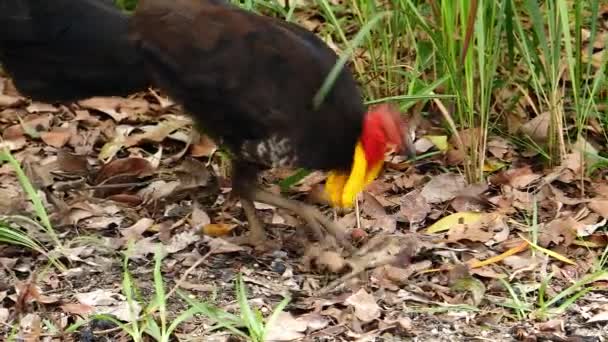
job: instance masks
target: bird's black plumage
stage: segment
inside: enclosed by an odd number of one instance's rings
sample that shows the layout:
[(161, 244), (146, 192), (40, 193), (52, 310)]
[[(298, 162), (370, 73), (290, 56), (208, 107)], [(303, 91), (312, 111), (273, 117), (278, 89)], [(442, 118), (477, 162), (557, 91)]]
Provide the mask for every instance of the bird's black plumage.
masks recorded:
[(112, 0), (0, 0), (0, 63), (13, 79), (18, 90), (25, 95), (36, 100), (54, 102), (75, 100), (95, 96), (127, 95), (147, 88), (149, 84), (141, 59), (129, 37), (129, 17), (114, 6)]
[(144, 59), (157, 84), (185, 107), (209, 134), (234, 152), (238, 161), (267, 166), (296, 166), (314, 169), (350, 169), (354, 148), (362, 130), (364, 107), (356, 82), (347, 70), (343, 71), (322, 105), (315, 111), (312, 106), (312, 99), (337, 60), (336, 54), (312, 33), (296, 25), (272, 18), (257, 15), (217, 1), (205, 0), (141, 0), (133, 19), (133, 32)]

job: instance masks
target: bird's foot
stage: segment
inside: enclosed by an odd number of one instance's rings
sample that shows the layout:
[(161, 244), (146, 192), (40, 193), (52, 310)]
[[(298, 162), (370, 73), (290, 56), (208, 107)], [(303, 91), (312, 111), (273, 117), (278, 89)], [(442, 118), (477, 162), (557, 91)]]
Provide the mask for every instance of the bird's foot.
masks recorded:
[(241, 198), (241, 205), (243, 209), (249, 225), (249, 233), (245, 236), (241, 236), (234, 238), (231, 242), (241, 245), (242, 244), (252, 246), (257, 252), (264, 252), (268, 251), (273, 247), (273, 243), (267, 239), (267, 237), (263, 225), (257, 216), (256, 213), (253, 201), (249, 199)]
[(417, 239), (411, 237), (392, 235), (384, 236), (378, 235), (373, 238), (356, 252), (346, 263), (350, 268), (350, 271), (319, 290), (314, 292), (320, 295), (324, 295), (329, 293), (353, 278), (369, 269), (372, 269), (390, 264), (397, 263), (401, 265), (408, 264), (411, 256), (415, 254), (418, 247)]
[(354, 252), (354, 247), (346, 239), (344, 229), (321, 213), (316, 207), (296, 201), (290, 200), (279, 195), (274, 194), (261, 190), (256, 190), (253, 194), (252, 199), (256, 201), (264, 203), (292, 211), (304, 220), (317, 238), (325, 245), (330, 246), (341, 246), (350, 252)]

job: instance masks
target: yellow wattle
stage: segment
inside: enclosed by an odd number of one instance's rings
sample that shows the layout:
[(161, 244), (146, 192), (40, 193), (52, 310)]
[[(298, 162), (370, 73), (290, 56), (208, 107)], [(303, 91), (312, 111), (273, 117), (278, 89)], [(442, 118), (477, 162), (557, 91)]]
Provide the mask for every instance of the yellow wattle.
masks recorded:
[(342, 195), (343, 189), (345, 184), (348, 179), (348, 174), (335, 171), (332, 171), (328, 174), (325, 186), (325, 191), (332, 206), (340, 206)]
[(369, 166), (366, 159), (364, 150), (360, 142), (356, 144), (350, 175), (342, 172), (333, 171), (329, 172), (326, 183), (325, 190), (333, 207), (337, 207), (348, 208), (353, 207), (357, 194), (376, 178), (382, 169), (383, 163), (383, 159), (374, 165)]

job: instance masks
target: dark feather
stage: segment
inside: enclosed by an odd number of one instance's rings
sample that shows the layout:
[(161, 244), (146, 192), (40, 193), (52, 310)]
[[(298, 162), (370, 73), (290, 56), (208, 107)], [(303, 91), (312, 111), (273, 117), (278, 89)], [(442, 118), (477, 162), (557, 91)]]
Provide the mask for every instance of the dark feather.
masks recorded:
[(0, 0), (0, 62), (13, 79), (20, 92), (37, 100), (50, 102), (75, 100), (95, 96), (126, 95), (136, 91), (145, 90), (149, 84), (142, 61), (129, 37), (129, 17), (113, 5), (112, 0)]
[(297, 166), (313, 169), (350, 169), (355, 144), (361, 133), (364, 109), (357, 85), (350, 73), (345, 69), (319, 109), (313, 110), (312, 99), (337, 59), (335, 53), (313, 34), (298, 26), (276, 19), (257, 15), (217, 1), (193, 0), (140, 0), (134, 19), (133, 32), (148, 68), (158, 85), (183, 106), (211, 136), (228, 147), (241, 159), (267, 166)]

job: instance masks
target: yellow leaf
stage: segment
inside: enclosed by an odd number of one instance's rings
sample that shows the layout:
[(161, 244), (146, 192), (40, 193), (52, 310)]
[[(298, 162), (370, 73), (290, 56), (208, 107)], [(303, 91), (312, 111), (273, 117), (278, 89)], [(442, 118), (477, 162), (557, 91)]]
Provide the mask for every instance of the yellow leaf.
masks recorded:
[(440, 151), (445, 152), (448, 150), (448, 141), (447, 136), (441, 135), (443, 136), (439, 136), (427, 135), (423, 137), (425, 138), (432, 142)]
[(558, 253), (548, 249), (542, 247), (526, 239), (520, 234), (518, 234), (521, 238), (531, 246), (536, 249), (556, 259), (561, 261), (572, 265), (576, 265), (576, 263), (572, 260)]
[(237, 225), (231, 224), (218, 223), (216, 224), (207, 224), (202, 227), (203, 234), (213, 237), (219, 237), (224, 236), (230, 233), (236, 226)]
[(513, 247), (497, 256), (492, 257), (485, 260), (476, 262), (470, 265), (472, 269), (473, 268), (477, 268), (485, 266), (499, 262), (510, 256), (518, 253), (524, 251), (528, 245), (527, 241), (520, 244), (520, 245)]
[(493, 160), (486, 160), (486, 162), (484, 164), (483, 171), (486, 172), (494, 172), (503, 168), (507, 165), (506, 164), (499, 161)]
[(460, 224), (470, 224), (478, 221), (485, 215), (484, 213), (470, 212), (458, 212), (443, 218), (436, 222), (427, 229), (427, 234), (436, 233), (448, 230), (454, 226)]
[(576, 240), (572, 242), (575, 245), (590, 248), (597, 248), (606, 247), (603, 245), (592, 241), (580, 240)]

